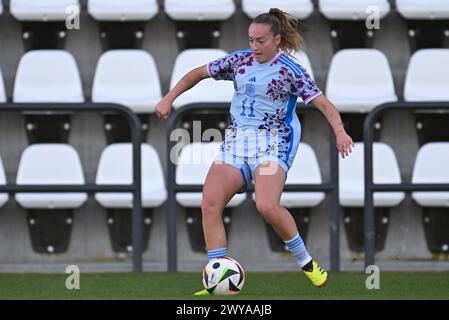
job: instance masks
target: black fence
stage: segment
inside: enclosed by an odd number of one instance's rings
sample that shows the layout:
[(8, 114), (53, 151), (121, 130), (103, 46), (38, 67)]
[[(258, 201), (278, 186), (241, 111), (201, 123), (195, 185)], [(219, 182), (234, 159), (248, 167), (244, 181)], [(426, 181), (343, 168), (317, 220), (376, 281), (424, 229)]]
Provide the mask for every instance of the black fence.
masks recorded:
[(132, 244), (133, 248), (132, 257), (132, 271), (137, 272), (142, 272), (142, 232), (143, 228), (142, 221), (141, 180), (141, 144), (140, 121), (136, 114), (130, 109), (122, 105), (102, 103), (2, 103), (0, 106), (0, 112), (32, 112), (50, 114), (54, 112), (115, 112), (123, 116), (129, 123), (131, 130), (131, 139), (133, 147), (133, 182), (129, 185), (98, 185), (94, 184), (76, 185), (20, 185), (12, 184), (0, 185), (0, 192), (5, 192), (11, 194), (26, 192), (40, 193), (45, 192), (85, 192), (90, 194), (98, 192), (133, 192), (132, 223)]
[(373, 183), (373, 154), (374, 124), (386, 111), (404, 111), (408, 112), (419, 111), (440, 113), (443, 112), (449, 112), (449, 102), (396, 102), (390, 103), (382, 104), (371, 111), (366, 118), (364, 124), (364, 146), (365, 194), (364, 225), (365, 267), (375, 264), (375, 229), (374, 206), (373, 195), (375, 191), (400, 191), (404, 192), (421, 191), (449, 191), (449, 184), (415, 184), (411, 183), (389, 184), (377, 184)]
[[(202, 192), (203, 185), (177, 185), (175, 177), (175, 171), (176, 165), (170, 159), (172, 149), (177, 141), (171, 141), (170, 136), (181, 118), (187, 114), (193, 112), (199, 112), (207, 110), (208, 113), (229, 113), (229, 103), (199, 103), (186, 105), (179, 109), (175, 110), (168, 120), (167, 125), (167, 138), (168, 142), (167, 155), (167, 183), (168, 187), (167, 216), (167, 267), (169, 272), (177, 272), (177, 231), (176, 192)], [(311, 184), (285, 185), (284, 191), (317, 191), (330, 193), (329, 223), (330, 239), (330, 270), (337, 273), (340, 269), (339, 244), (339, 222), (340, 218), (339, 207), (338, 184), (338, 152), (336, 148), (334, 132), (329, 125), (329, 131), (330, 163), (330, 182), (319, 184)], [(306, 107), (302, 104), (298, 104), (297, 109), (299, 113), (306, 112), (317, 112), (317, 108)], [(254, 191), (254, 186), (249, 186), (247, 192), (249, 193)]]

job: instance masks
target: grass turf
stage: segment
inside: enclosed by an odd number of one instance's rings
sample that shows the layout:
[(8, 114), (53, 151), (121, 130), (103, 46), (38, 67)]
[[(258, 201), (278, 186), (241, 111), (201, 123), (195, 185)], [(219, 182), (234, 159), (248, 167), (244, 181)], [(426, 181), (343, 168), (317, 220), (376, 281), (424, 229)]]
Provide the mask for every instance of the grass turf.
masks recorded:
[(326, 287), (320, 289), (313, 287), (305, 276), (298, 272), (284, 272), (280, 273), (268, 272), (249, 272), (246, 276), (246, 281), (242, 291), (238, 296), (224, 297), (205, 296), (193, 297), (193, 292), (202, 288), (200, 273), (144, 273), (140, 274), (124, 273), (80, 273), (80, 290), (68, 290), (65, 286), (67, 274), (0, 274), (0, 299), (100, 299), (193, 300), (222, 299), (269, 300), (284, 299), (288, 300), (325, 299), (442, 299), (449, 300), (449, 272), (380, 272), (380, 290), (366, 290), (365, 281), (369, 275), (361, 272), (343, 272), (330, 275), (329, 283)]

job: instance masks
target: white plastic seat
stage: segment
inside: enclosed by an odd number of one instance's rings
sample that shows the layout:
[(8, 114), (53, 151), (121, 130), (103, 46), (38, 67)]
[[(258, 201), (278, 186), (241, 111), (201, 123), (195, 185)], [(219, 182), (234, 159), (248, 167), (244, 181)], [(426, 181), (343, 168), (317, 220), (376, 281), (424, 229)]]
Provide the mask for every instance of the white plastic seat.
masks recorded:
[[(308, 144), (300, 142), (296, 157), (288, 173), (285, 185), (294, 184), (321, 184), (322, 182), (321, 174), (318, 162), (314, 151)], [(298, 192), (288, 191), (281, 194), (280, 204), (284, 207), (289, 208), (295, 208), (314, 207), (319, 205), (324, 200), (325, 196), (325, 192)], [(257, 198), (253, 192), (252, 197), (254, 201)]]
[(73, 7), (77, 7), (79, 13), (80, 8), (79, 1), (80, 0), (10, 0), (10, 12), (17, 20), (24, 21), (65, 21), (72, 11), (68, 12), (68, 8)]
[[(107, 146), (103, 151), (98, 166), (96, 178), (96, 184), (100, 185), (123, 184), (131, 184), (133, 179), (132, 147), (132, 143), (117, 143)], [(142, 206), (145, 208), (152, 208), (160, 206), (167, 198), (167, 193), (161, 163), (158, 155), (155, 149), (149, 144), (141, 144), (141, 172), (142, 194)], [(132, 193), (123, 192), (125, 193), (95, 193), (95, 199), (105, 208), (132, 208), (133, 204), (133, 197)]]
[(438, 19), (445, 19), (449, 18), (449, 0), (428, 0), (424, 1), (420, 0), (396, 0), (396, 4), (397, 10), (400, 14), (402, 16), (407, 19), (425, 20), (427, 19), (431, 20)]
[(404, 101), (449, 101), (449, 67), (449, 49), (422, 49), (415, 52), (410, 59), (407, 71), (404, 88)]
[(7, 99), (4, 85), (2, 73), (1, 68), (0, 69), (0, 103), (3, 103), (7, 101)]
[(364, 20), (372, 14), (372, 10), (368, 10), (370, 7), (378, 9), (379, 17), (381, 19), (385, 17), (390, 11), (390, 5), (388, 0), (319, 0), (319, 10), (327, 19), (332, 20)]
[(84, 99), (79, 71), (75, 59), (69, 52), (62, 50), (33, 50), (24, 54), (20, 60), (15, 80), (13, 96), (13, 101), (20, 103), (56, 102), (79, 103), (84, 102)]
[[(39, 184), (46, 185), (83, 185), (85, 182), (82, 166), (77, 152), (71, 145), (55, 143), (53, 144), (34, 144), (27, 147), (22, 154), (19, 165), (16, 181), (16, 185), (35, 185)], [(87, 199), (87, 193), (17, 193), (15, 197), (16, 201), (23, 207), (27, 209), (72, 209), (80, 207)]]
[[(184, 146), (179, 157), (176, 168), (176, 183), (180, 185), (204, 185), (205, 180), (211, 165), (218, 155), (221, 142), (208, 142), (204, 143), (194, 143)], [(201, 207), (202, 197), (202, 192), (178, 192), (176, 195), (176, 199), (179, 204), (185, 207)], [(228, 203), (227, 207), (235, 207), (240, 205), (246, 198), (246, 193), (241, 194), (236, 194)]]
[(186, 21), (205, 21), (210, 20), (220, 21), (229, 19), (235, 13), (235, 4), (233, 0), (192, 0), (188, 1), (182, 0), (165, 0), (164, 5), (166, 14), (173, 20)]
[[(365, 202), (364, 193), (364, 147), (363, 143), (356, 143), (350, 156), (343, 159), (339, 156), (339, 186), (340, 190), (339, 199), (340, 204), (345, 207), (363, 207)], [(375, 142), (373, 145), (373, 182), (381, 184), (397, 184), (401, 183), (401, 179), (398, 162), (392, 148), (386, 144), (381, 142)], [(393, 207), (401, 203), (405, 196), (403, 192), (374, 192), (374, 207)]]
[(125, 0), (127, 1), (119, 0), (88, 0), (87, 6), (88, 12), (95, 20), (100, 21), (146, 21), (152, 19), (157, 14), (159, 9), (157, 0)]
[(93, 82), (92, 97), (92, 102), (116, 103), (125, 105), (137, 113), (154, 113), (156, 105), (162, 98), (159, 76), (155, 62), (152, 56), (144, 50), (129, 49), (123, 50), (111, 50), (104, 53), (98, 61)]
[(313, 4), (311, 0), (278, 0), (274, 5), (272, 0), (242, 0), (242, 10), (248, 17), (253, 18), (260, 14), (268, 12), (271, 7), (276, 7), (292, 15), (298, 19), (305, 19), (309, 17), (313, 11)]
[(3, 6), (1, 2), (0, 3), (0, 16), (3, 12)]
[[(203, 80), (193, 88), (185, 92), (174, 101), (173, 106), (174, 108), (178, 108), (184, 105), (191, 103), (209, 102), (210, 103), (229, 103), (232, 99), (234, 92), (233, 84), (232, 81), (216, 81), (213, 79), (209, 78)], [(228, 53), (220, 49), (187, 49), (179, 54), (176, 59), (172, 73), (170, 87), (173, 88), (180, 79), (189, 71), (200, 66), (205, 65), (214, 60), (224, 56)]]
[[(5, 171), (3, 165), (1, 157), (0, 160), (0, 185), (6, 185), (6, 180)], [(0, 207), (1, 207), (8, 201), (9, 197), (7, 193), (0, 193)]]
[[(318, 162), (314, 151), (307, 143), (300, 143), (298, 149), (297, 154), (287, 176), (286, 185), (291, 184), (321, 184), (322, 182), (321, 174)], [(281, 205), (288, 208), (307, 207), (314, 207), (319, 205), (324, 200), (325, 194), (324, 192), (283, 192), (280, 201)]]
[(397, 101), (392, 73), (386, 56), (380, 51), (376, 49), (344, 49), (336, 53), (332, 59), (328, 75), (326, 89), (326, 95), (338, 108), (342, 112), (356, 112), (365, 113), (369, 112), (375, 107), (383, 103)]
[[(449, 142), (432, 142), (423, 145), (418, 151), (412, 175), (412, 183), (442, 183), (449, 184), (449, 169), (448, 165), (449, 153)], [(412, 192), (412, 197), (419, 205), (427, 207), (449, 207), (449, 192)]]

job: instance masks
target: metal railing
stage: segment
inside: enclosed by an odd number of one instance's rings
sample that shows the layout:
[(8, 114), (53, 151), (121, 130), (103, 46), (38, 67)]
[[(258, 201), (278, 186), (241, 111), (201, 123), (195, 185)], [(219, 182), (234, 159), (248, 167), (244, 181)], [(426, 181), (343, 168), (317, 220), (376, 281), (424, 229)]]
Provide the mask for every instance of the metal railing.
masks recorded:
[(375, 264), (375, 229), (374, 206), (373, 195), (375, 191), (400, 191), (404, 192), (421, 191), (449, 191), (449, 184), (415, 184), (411, 183), (389, 184), (377, 184), (373, 183), (373, 155), (374, 125), (377, 120), (387, 111), (424, 111), (428, 112), (441, 110), (445, 112), (449, 112), (449, 102), (395, 102), (393, 103), (386, 103), (379, 106), (372, 110), (367, 116), (364, 122), (364, 150), (365, 198), (364, 219), (365, 263), (365, 267)]
[[(168, 142), (167, 155), (167, 183), (168, 187), (167, 214), (167, 268), (169, 272), (176, 272), (178, 267), (177, 258), (177, 231), (176, 192), (202, 192), (203, 185), (179, 185), (176, 183), (175, 174), (176, 165), (170, 159), (170, 155), (172, 148), (176, 142), (170, 140), (170, 136), (178, 121), (183, 116), (190, 112), (197, 111), (203, 111), (223, 113), (229, 113), (229, 103), (197, 103), (186, 105), (179, 109), (174, 110), (167, 123), (167, 138)], [(330, 270), (336, 272), (340, 270), (339, 241), (339, 225), (340, 215), (339, 211), (338, 180), (338, 153), (336, 148), (334, 132), (329, 125), (330, 163), (330, 182), (319, 184), (309, 184), (285, 185), (284, 191), (320, 191), (330, 193), (331, 198), (330, 203), (329, 217), (330, 225)], [(306, 107), (302, 104), (298, 104), (298, 110), (306, 112), (315, 111), (318, 109), (311, 107)], [(247, 192), (254, 192), (253, 187), (249, 187)]]
[(132, 223), (132, 244), (133, 248), (132, 261), (132, 272), (142, 272), (142, 235), (143, 231), (142, 216), (141, 187), (141, 144), (140, 121), (136, 114), (130, 109), (122, 105), (106, 103), (0, 103), (0, 112), (12, 111), (13, 112), (34, 112), (51, 114), (51, 112), (110, 112), (116, 112), (122, 115), (130, 124), (133, 155), (133, 182), (128, 185), (121, 184), (111, 185), (98, 185), (94, 184), (76, 185), (22, 185), (12, 184), (0, 185), (0, 192), (5, 192), (10, 194), (14, 194), (20, 192), (31, 192), (35, 193), (50, 192), (85, 192), (89, 193), (104, 192), (133, 192)]

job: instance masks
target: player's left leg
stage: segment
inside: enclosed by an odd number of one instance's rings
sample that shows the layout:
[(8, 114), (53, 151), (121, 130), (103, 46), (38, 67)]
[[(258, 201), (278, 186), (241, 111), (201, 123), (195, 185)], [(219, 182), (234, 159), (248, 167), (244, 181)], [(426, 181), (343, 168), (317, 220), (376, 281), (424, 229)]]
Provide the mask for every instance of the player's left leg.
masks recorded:
[(305, 274), (311, 281), (313, 285), (320, 287), (326, 284), (327, 280), (327, 274), (310, 256), (300, 236), (295, 222), (290, 212), (280, 205), (280, 199), (286, 178), (286, 166), (282, 166), (274, 161), (264, 161), (255, 168), (254, 173), (256, 201), (256, 207), (265, 219), (270, 224), (285, 243), (297, 260), (299, 266), (303, 269)]

